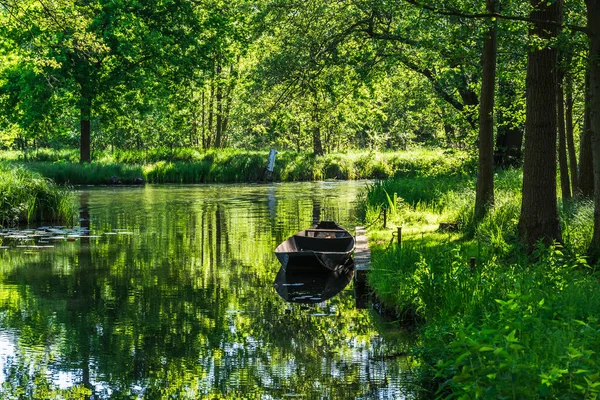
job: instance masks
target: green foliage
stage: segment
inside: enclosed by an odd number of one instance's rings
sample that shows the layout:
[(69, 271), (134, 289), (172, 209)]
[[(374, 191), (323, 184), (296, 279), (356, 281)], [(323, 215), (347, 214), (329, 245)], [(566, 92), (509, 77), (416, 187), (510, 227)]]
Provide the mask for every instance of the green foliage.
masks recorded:
[[(596, 271), (587, 264), (584, 254), (593, 228), (593, 205), (588, 201), (575, 201), (562, 205), (561, 214), (565, 246), (541, 247), (531, 256), (521, 248), (516, 238), (520, 201), (521, 172), (517, 170), (500, 171), (496, 177), (495, 205), (477, 226), (472, 220), (474, 195), (472, 180), (464, 177), (459, 181), (450, 176), (438, 176), (434, 182), (420, 177), (380, 182), (370, 186), (363, 200), (367, 222), (382, 226), (376, 218), (382, 206), (386, 205), (389, 211), (388, 228), (402, 225), (402, 249), (390, 240), (389, 231), (371, 233), (373, 262), (369, 282), (384, 307), (395, 311), (399, 319), (419, 325), (422, 344), (414, 353), (418, 360), (417, 372), (425, 386), (441, 398), (594, 398), (600, 390), (600, 366), (597, 361), (600, 344), (597, 333), (600, 308), (600, 285)], [(459, 222), (459, 232), (444, 232), (437, 229), (437, 224), (448, 221)], [(444, 189), (431, 199), (432, 182)]]
[(8, 167), (0, 165), (0, 226), (8, 226), (30, 222), (57, 222), (72, 223), (76, 211), (71, 192), (66, 188), (57, 186), (51, 181), (38, 174), (19, 167)]

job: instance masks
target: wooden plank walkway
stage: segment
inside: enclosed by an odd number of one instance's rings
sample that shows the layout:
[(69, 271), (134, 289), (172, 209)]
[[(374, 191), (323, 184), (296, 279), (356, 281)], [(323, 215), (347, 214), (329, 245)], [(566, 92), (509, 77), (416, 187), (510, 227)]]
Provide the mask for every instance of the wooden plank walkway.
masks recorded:
[(354, 255), (355, 273), (354, 277), (356, 282), (364, 283), (366, 280), (366, 273), (370, 270), (371, 254), (369, 247), (365, 228), (361, 226), (357, 226), (355, 236), (355, 250)]

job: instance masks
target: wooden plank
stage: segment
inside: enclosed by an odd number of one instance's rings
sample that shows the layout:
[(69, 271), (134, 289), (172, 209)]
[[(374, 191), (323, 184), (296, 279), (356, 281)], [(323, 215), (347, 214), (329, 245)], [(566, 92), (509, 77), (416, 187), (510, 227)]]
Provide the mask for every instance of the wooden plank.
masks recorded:
[(354, 254), (355, 274), (355, 281), (361, 283), (365, 283), (366, 279), (366, 274), (370, 269), (371, 253), (369, 247), (365, 228), (361, 226), (357, 226), (355, 233), (355, 250)]

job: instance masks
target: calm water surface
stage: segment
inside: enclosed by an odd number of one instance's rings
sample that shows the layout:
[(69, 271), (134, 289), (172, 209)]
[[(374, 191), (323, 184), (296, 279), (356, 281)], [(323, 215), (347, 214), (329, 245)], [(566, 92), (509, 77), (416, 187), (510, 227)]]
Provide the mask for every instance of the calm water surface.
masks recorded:
[(280, 266), (272, 250), (289, 235), (310, 225), (313, 218), (334, 219), (352, 231), (356, 223), (354, 209), (357, 194), (365, 184), (360, 182), (325, 182), (264, 185), (214, 185), (158, 186), (78, 189), (77, 195), (81, 202), (81, 224), (90, 228), (92, 237), (57, 242), (52, 249), (12, 248), (0, 251), (0, 398), (261, 398), (385, 399), (412, 398), (406, 370), (407, 360), (400, 355), (409, 343), (395, 326), (385, 323), (371, 309), (356, 309), (353, 282), (331, 299), (315, 304), (287, 303), (273, 287)]

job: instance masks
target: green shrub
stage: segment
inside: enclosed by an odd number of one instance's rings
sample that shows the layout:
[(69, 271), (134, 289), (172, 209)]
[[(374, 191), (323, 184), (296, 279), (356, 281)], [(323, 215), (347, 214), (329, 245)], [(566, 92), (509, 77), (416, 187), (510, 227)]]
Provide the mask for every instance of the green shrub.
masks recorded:
[(70, 191), (66, 188), (57, 186), (51, 181), (36, 173), (17, 167), (0, 166), (0, 225), (4, 227), (22, 223), (43, 221), (72, 223), (75, 213), (75, 205)]

